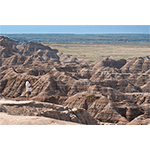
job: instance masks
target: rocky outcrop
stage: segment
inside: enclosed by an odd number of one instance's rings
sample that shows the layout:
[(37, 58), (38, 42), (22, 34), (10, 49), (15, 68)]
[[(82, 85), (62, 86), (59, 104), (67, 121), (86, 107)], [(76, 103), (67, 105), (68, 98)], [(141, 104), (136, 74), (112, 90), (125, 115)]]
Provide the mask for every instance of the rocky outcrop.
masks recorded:
[(64, 64), (67, 63), (65, 64), (70, 63), (77, 63), (78, 64), (79, 63), (77, 58), (71, 55), (66, 55), (61, 52), (59, 52), (57, 53), (60, 59), (60, 61), (64, 63)]
[(82, 124), (93, 125), (101, 124), (98, 120), (94, 119), (85, 109), (78, 109), (76, 108), (70, 109), (66, 107), (64, 107), (60, 105), (49, 103), (44, 102), (26, 101), (18, 101), (6, 100), (4, 101), (0, 101), (0, 112), (4, 112), (10, 115), (14, 115), (33, 116), (42, 116), (50, 118), (52, 118), (60, 120), (69, 121), (78, 123)]
[(17, 51), (16, 47), (19, 43), (20, 42), (14, 41), (12, 40), (7, 37), (1, 36), (0, 37), (0, 46), (8, 48), (10, 48), (10, 49), (15, 51), (16, 49)]
[(61, 120), (51, 118), (40, 116), (20, 116), (10, 115), (6, 113), (0, 113), (0, 119), (1, 117), (0, 125), (81, 125), (78, 123), (72, 122)]
[(46, 61), (51, 63), (52, 62), (59, 62), (59, 57), (57, 54), (58, 50), (52, 49), (50, 47), (42, 45), (43, 44), (34, 43), (32, 42), (24, 43), (21, 45), (17, 42), (9, 39), (2, 36), (0, 36), (0, 54), (1, 66), (3, 65), (7, 65), (8, 67), (16, 65), (18, 66), (19, 65), (31, 66), (33, 64), (38, 64), (36, 63), (40, 62), (44, 63)]
[(128, 60), (126, 64), (121, 68), (122, 72), (130, 73), (128, 72), (133, 73), (138, 73), (142, 72), (143, 73), (149, 70), (150, 68), (150, 58), (148, 57), (143, 58), (141, 57), (136, 57), (138, 58), (133, 58)]
[(120, 69), (122, 67), (126, 64), (126, 60), (124, 59), (119, 60), (117, 61), (110, 58), (108, 58), (104, 59), (104, 60), (99, 62), (95, 64), (94, 68), (105, 67), (109, 67), (112, 68), (110, 67)]
[(45, 60), (53, 60), (58, 61), (59, 59), (58, 55), (56, 54), (58, 51), (59, 50), (51, 49), (50, 47), (42, 45), (43, 44), (40, 44), (32, 42), (27, 42), (29, 43), (23, 43), (22, 45), (18, 45), (17, 48), (19, 52), (20, 55), (31, 56), (31, 55), (35, 57), (43, 58)]
[[(86, 119), (94, 119), (98, 122), (102, 122), (116, 124), (130, 124), (130, 122), (135, 123), (137, 118), (139, 120), (140, 116), (146, 120), (143, 124), (147, 123), (147, 119), (149, 118), (149, 109), (150, 97), (149, 93), (150, 89), (150, 56), (142, 57), (137, 57), (126, 60), (123, 59), (119, 60), (114, 60), (110, 58), (107, 58), (102, 61), (98, 61), (94, 62), (76, 58), (73, 56), (64, 54), (56, 50), (38, 43), (29, 42), (21, 44), (8, 38), (0, 36), (0, 92), (2, 97), (9, 98), (25, 98), (25, 83), (28, 77), (32, 78), (31, 83), (33, 87), (31, 97), (32, 100), (52, 104), (62, 105), (62, 107), (67, 107), (73, 111), (58, 112), (54, 110), (42, 111), (44, 116), (54, 117), (56, 118), (62, 116), (61, 120), (65, 115), (74, 118), (74, 120), (79, 123), (90, 124), (91, 121)], [(84, 114), (85, 118), (80, 117)]]

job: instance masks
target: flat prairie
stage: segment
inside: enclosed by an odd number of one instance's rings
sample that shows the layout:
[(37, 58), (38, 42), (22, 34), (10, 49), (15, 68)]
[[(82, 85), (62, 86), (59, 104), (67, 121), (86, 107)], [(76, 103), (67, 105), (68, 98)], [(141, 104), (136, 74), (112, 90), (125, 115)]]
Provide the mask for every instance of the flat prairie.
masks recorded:
[(70, 43), (66, 44), (50, 43), (43, 43), (44, 45), (49, 46), (54, 49), (56, 49), (60, 52), (62, 52), (65, 54), (73, 55), (76, 57), (81, 58), (81, 57), (86, 59), (95, 61), (97, 60), (101, 60), (107, 57), (109, 57), (116, 60), (123, 59), (127, 59), (135, 57), (141, 57), (145, 56), (150, 55), (150, 45), (149, 43), (144, 44), (128, 43), (120, 43), (114, 44), (116, 43), (111, 44), (107, 44), (91, 43)]

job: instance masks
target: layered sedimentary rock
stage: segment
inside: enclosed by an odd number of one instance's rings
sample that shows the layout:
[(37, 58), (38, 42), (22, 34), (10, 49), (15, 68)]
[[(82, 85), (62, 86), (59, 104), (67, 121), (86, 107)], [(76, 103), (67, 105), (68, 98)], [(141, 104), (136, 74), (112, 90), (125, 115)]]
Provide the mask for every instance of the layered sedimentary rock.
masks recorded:
[[(18, 99), (16, 98), (25, 98), (25, 83), (28, 77), (32, 78), (31, 83), (33, 87), (31, 97), (32, 100), (62, 105), (67, 107), (75, 111), (72, 115), (75, 113), (83, 114), (78, 116), (82, 122), (78, 123), (90, 124), (86, 119), (90, 117), (94, 118), (97, 121), (118, 124), (148, 124), (150, 107), (149, 105), (150, 101), (150, 82), (149, 84), (150, 76), (150, 56), (133, 58), (126, 60), (123, 59), (119, 60), (114, 60), (110, 58), (107, 58), (102, 61), (97, 61), (95, 62), (78, 59), (73, 56), (61, 53), (56, 50), (38, 43), (31, 42), (20, 44), (16, 41), (11, 40), (8, 38), (1, 36), (0, 39), (0, 89), (1, 97)], [(49, 114), (45, 112), (45, 116), (53, 117), (54, 112), (49, 110)], [(83, 120), (82, 115), (87, 112), (89, 116), (87, 116)]]

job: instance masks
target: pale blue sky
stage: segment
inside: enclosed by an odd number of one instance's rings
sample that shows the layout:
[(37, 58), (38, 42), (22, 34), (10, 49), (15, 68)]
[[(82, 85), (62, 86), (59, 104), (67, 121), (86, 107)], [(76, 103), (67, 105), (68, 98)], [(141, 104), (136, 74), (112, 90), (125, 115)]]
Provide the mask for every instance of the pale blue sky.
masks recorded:
[(132, 33), (130, 34), (138, 33), (143, 34), (141, 33), (148, 34), (150, 33), (150, 25), (1, 25), (0, 28), (0, 33), (3, 34), (8, 33), (12, 33), (10, 34), (16, 33), (20, 34), (21, 33), (65, 33), (82, 34), (103, 34), (116, 33), (114, 34), (121, 33)]

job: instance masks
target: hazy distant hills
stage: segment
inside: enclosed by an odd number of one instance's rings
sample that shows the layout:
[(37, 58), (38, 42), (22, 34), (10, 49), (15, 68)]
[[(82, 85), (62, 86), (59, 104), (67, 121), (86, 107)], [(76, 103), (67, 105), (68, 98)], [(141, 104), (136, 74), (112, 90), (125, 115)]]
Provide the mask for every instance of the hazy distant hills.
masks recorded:
[(148, 43), (150, 42), (149, 38), (150, 38), (149, 34), (4, 34), (4, 36), (6, 36), (13, 40), (15, 40), (21, 42), (27, 42), (31, 41), (39, 43)]

